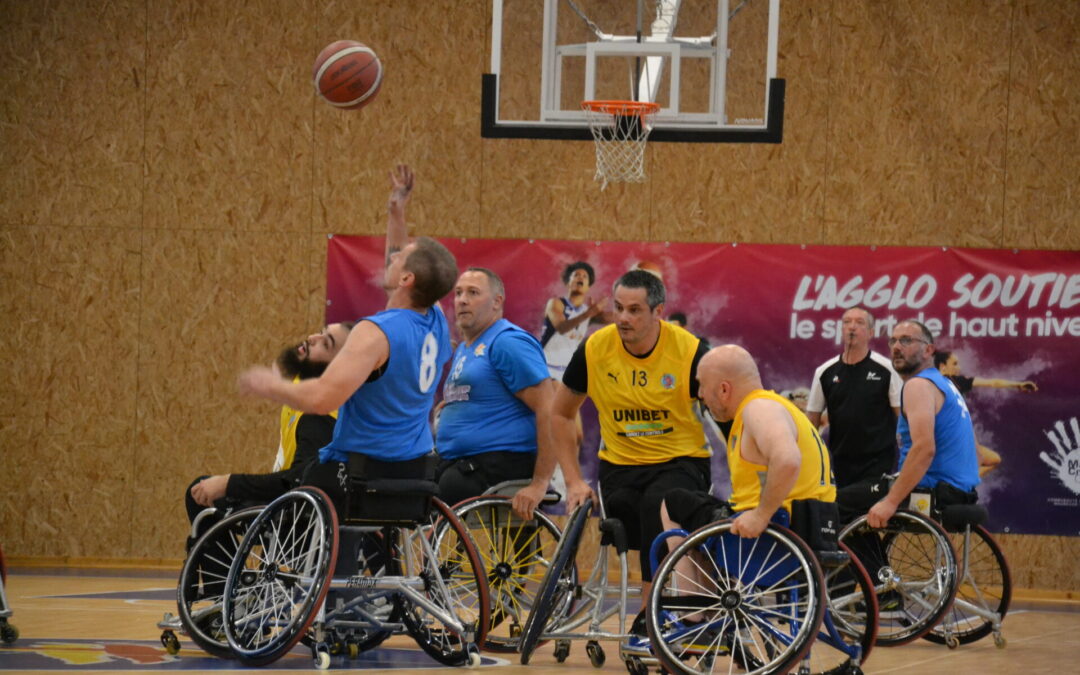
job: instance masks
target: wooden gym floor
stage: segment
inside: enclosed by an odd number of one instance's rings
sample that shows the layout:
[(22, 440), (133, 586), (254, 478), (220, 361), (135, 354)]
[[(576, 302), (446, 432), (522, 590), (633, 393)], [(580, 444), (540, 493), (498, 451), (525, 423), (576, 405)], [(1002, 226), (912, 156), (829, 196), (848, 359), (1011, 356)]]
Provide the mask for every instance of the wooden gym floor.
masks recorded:
[[(165, 571), (58, 568), (13, 568), (8, 576), (7, 594), (13, 614), (10, 620), (22, 634), (13, 645), (0, 646), (0, 671), (39, 673), (209, 671), (222, 672), (248, 670), (237, 664), (208, 657), (183, 636), (181, 654), (170, 657), (160, 645), (156, 623), (166, 611), (175, 612), (175, 573)], [(896, 648), (874, 650), (864, 668), (866, 674), (915, 673), (922, 675), (993, 675), (1074, 672), (1080, 652), (1080, 603), (1015, 599), (1004, 625), (1007, 647), (1000, 650), (988, 639), (952, 650), (922, 641)], [(406, 635), (349, 662), (337, 656), (330, 670), (378, 670), (404, 674), (429, 672), (442, 667), (424, 655)], [(520, 666), (515, 658), (486, 654), (480, 670), (491, 675), (542, 673), (577, 675), (596, 672), (589, 664), (583, 644), (574, 644), (568, 662), (557, 664), (548, 645), (538, 649), (530, 666)], [(300, 647), (266, 671), (310, 674), (314, 672), (307, 648)], [(601, 672), (625, 673), (614, 642), (604, 644), (608, 659)]]

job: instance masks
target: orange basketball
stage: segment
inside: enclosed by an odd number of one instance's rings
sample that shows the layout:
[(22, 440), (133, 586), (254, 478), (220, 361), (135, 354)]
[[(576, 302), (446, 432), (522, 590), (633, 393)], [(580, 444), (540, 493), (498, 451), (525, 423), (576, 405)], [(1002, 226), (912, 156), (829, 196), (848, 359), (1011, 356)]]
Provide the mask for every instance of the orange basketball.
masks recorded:
[(332, 105), (344, 109), (359, 109), (371, 102), (379, 91), (383, 74), (382, 64), (373, 50), (360, 42), (345, 40), (340, 40), (330, 44), (320, 52), (314, 64), (313, 75), (315, 87), (320, 97)]

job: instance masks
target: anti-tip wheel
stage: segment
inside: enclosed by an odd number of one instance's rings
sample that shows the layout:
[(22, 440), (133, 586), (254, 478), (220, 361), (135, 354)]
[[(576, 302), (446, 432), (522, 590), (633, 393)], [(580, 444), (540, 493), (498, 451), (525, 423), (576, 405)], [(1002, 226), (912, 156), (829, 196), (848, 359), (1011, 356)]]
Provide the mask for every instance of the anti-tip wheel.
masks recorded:
[(172, 630), (166, 630), (160, 635), (160, 640), (167, 653), (170, 655), (175, 655), (179, 653), (181, 647), (178, 638)]
[(0, 627), (0, 640), (6, 644), (12, 644), (19, 638), (19, 632), (16, 626), (5, 621)]
[(945, 643), (947, 647), (951, 650), (957, 649), (960, 644), (960, 640), (956, 635), (950, 634), (945, 639)]
[(319, 670), (326, 670), (329, 668), (331, 661), (331, 657), (328, 645), (324, 643), (319, 643), (313, 650), (313, 655), (314, 667)]
[(480, 666), (482, 662), (482, 659), (479, 653), (474, 651), (470, 651), (467, 666), (471, 668), (476, 668)]
[(995, 635), (993, 639), (994, 639), (994, 643), (996, 648), (1000, 649), (1004, 649), (1007, 645), (1007, 641), (1005, 637), (1000, 635)]

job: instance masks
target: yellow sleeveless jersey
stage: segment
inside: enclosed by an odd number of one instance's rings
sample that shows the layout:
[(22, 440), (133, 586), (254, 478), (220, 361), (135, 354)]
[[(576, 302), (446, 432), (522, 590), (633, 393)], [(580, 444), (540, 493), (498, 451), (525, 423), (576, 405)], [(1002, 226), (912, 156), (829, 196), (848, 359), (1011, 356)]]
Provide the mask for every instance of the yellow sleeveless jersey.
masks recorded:
[(731, 502), (737, 512), (757, 507), (765, 481), (766, 467), (746, 461), (741, 455), (741, 445), (743, 428), (742, 413), (749, 401), (764, 398), (780, 402), (794, 419), (797, 431), (797, 445), (802, 455), (802, 464), (797, 481), (791, 493), (783, 503), (783, 507), (790, 513), (792, 501), (796, 499), (815, 499), (828, 502), (835, 502), (836, 492), (829, 454), (817, 431), (807, 417), (791, 402), (771, 391), (759, 389), (750, 393), (740, 404), (735, 414), (728, 441), (728, 462), (732, 486)]
[(618, 465), (646, 465), (662, 463), (678, 457), (707, 457), (711, 455), (700, 423), (693, 411), (690, 392), (692, 362), (700, 340), (684, 329), (660, 321), (660, 335), (656, 346), (646, 358), (638, 358), (628, 353), (623, 345), (615, 325), (605, 326), (587, 339), (585, 350), (588, 378), (588, 394), (598, 409), (603, 447), (599, 453), (601, 459)]
[[(287, 406), (283, 406), (280, 415), (280, 435), (279, 446), (274, 465), (272, 470), (276, 472), (290, 468), (294, 460), (297, 447), (296, 430), (301, 416), (305, 413), (293, 409)], [(330, 413), (331, 417), (337, 419), (338, 413), (336, 410)], [(294, 378), (294, 382), (300, 379)]]

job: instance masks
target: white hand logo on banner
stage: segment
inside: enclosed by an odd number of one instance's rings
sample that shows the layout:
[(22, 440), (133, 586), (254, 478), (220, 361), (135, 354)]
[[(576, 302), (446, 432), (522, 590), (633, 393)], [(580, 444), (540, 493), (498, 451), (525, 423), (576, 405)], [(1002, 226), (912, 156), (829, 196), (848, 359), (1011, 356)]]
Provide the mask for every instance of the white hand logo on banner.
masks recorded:
[(1057, 476), (1067, 488), (1075, 494), (1080, 495), (1080, 427), (1077, 417), (1072, 417), (1069, 421), (1072, 433), (1071, 440), (1067, 432), (1064, 421), (1057, 421), (1054, 425), (1054, 430), (1043, 430), (1057, 450), (1057, 457), (1053, 457), (1046, 452), (1041, 452), (1039, 456), (1048, 465), (1055, 470)]

